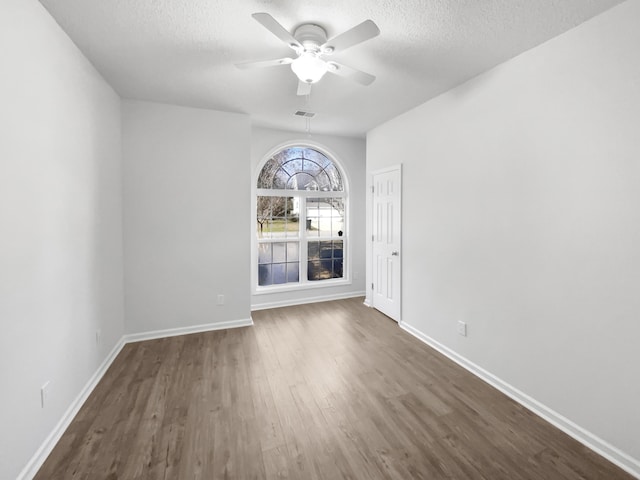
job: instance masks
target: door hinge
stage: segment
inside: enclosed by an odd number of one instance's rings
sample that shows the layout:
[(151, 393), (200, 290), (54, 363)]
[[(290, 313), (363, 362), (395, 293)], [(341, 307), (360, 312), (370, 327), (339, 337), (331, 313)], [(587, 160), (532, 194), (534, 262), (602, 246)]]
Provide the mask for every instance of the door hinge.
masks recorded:
[(372, 291), (374, 289), (374, 285), (372, 282), (371, 287)]
[(374, 191), (374, 186), (371, 186), (371, 192), (373, 195)]
[(374, 236), (372, 233), (371, 239), (372, 243), (374, 240)]

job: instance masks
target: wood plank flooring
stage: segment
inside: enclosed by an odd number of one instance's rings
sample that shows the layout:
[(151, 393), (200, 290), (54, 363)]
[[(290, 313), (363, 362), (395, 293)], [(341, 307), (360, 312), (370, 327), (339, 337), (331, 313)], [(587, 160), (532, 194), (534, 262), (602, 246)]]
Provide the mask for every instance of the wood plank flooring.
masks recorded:
[(400, 329), (392, 320), (362, 305), (362, 298), (253, 312), (255, 326), (127, 344), (107, 372), (36, 476), (37, 480), (64, 479), (241, 479), (431, 479), (541, 480), (558, 479), (629, 479), (633, 478)]

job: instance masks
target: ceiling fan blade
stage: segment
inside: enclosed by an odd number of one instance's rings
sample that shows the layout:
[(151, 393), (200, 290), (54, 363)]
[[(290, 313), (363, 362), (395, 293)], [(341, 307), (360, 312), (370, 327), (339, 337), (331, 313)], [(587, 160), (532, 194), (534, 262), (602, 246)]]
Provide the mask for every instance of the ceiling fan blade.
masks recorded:
[(292, 63), (294, 59), (285, 57), (280, 59), (261, 61), (251, 62), (247, 62), (236, 64), (234, 65), (240, 69), (245, 69), (265, 67), (284, 65), (287, 65)]
[(360, 24), (330, 39), (321, 47), (322, 51), (328, 53), (333, 52), (342, 51), (355, 45), (370, 39), (378, 35), (380, 31), (376, 24), (371, 20), (366, 20)]
[(366, 86), (370, 85), (376, 78), (375, 76), (367, 73), (345, 65), (337, 63), (338, 62), (327, 62), (329, 66), (328, 72), (350, 79), (356, 82)]
[(302, 96), (309, 95), (311, 92), (311, 88), (312, 84), (307, 82), (299, 81), (298, 84), (297, 94), (298, 96)]
[(264, 12), (262, 13), (256, 13), (252, 14), (253, 18), (260, 23), (272, 33), (284, 42), (290, 47), (295, 50), (302, 49), (302, 45), (278, 22), (269, 14)]

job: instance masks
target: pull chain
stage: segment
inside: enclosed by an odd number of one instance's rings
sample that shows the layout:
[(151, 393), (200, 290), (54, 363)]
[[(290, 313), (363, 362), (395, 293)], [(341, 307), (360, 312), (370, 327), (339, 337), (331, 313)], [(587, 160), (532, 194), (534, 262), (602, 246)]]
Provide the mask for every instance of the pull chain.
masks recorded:
[[(306, 132), (308, 137), (310, 138), (311, 136), (311, 117), (305, 117), (306, 123)], [(309, 90), (309, 92), (306, 96), (306, 111), (310, 111), (310, 97), (311, 93)]]

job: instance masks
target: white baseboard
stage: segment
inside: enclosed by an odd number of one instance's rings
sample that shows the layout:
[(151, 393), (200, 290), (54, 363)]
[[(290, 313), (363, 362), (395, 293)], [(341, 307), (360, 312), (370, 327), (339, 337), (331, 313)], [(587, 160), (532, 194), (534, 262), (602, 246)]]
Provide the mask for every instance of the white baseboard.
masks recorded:
[(129, 343), (161, 338), (218, 330), (251, 326), (253, 325), (253, 320), (250, 318), (246, 319), (235, 320), (184, 327), (159, 330), (139, 333), (127, 334), (123, 337), (125, 343)]
[(15, 480), (31, 480), (36, 474), (43, 464), (97, 384), (102, 378), (125, 344), (140, 341), (207, 331), (226, 329), (253, 325), (253, 320), (247, 319), (214, 323), (189, 327), (162, 330), (124, 335), (117, 343), (69, 407), (60, 420)]
[[(404, 322), (399, 322), (400, 327), (417, 338), (446, 356), (458, 364), (569, 435), (593, 450), (635, 477), (640, 478), (640, 461), (628, 455), (549, 408), (428, 336)], [(214, 330), (251, 326), (254, 321), (247, 319), (132, 334), (123, 336), (117, 343), (69, 407), (55, 427), (15, 480), (29, 480), (33, 478), (93, 390), (126, 343)], [(317, 297), (311, 299), (297, 301), (288, 305), (325, 301), (362, 296), (364, 292), (333, 296)], [(265, 308), (274, 308), (283, 302), (272, 302), (279, 304), (262, 307)]]
[(444, 355), (478, 377), (528, 409), (581, 443), (640, 480), (640, 460), (634, 458), (578, 425), (560, 414), (504, 381), (415, 328), (401, 321), (398, 325), (404, 330)]
[(289, 299), (280, 301), (259, 303), (251, 306), (252, 311), (291, 306), (303, 304), (316, 303), (365, 296), (365, 291), (359, 291), (357, 292), (351, 292), (338, 294), (318, 296), (296, 299)]
[(80, 409), (122, 349), (125, 343), (122, 337), (116, 344), (71, 404), (48, 436), (18, 476), (16, 480), (29, 480), (34, 477), (77, 414)]

